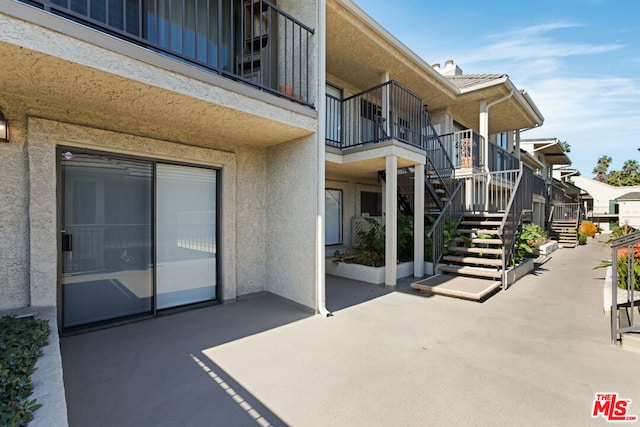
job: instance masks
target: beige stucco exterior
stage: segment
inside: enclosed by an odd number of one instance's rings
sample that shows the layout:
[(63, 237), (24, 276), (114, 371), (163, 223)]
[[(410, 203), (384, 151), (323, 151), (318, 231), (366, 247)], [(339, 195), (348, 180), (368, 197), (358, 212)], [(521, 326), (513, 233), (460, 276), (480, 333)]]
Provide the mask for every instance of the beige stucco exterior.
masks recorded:
[[(159, 160), (219, 168), (221, 178), (219, 268), (219, 300), (228, 302), (252, 293), (273, 292), (311, 311), (317, 310), (315, 272), (315, 229), (318, 213), (316, 199), (322, 187), (318, 182), (318, 147), (316, 110), (203, 70), (26, 5), (8, 0), (0, 0), (0, 56), (8, 59), (0, 71), (0, 109), (10, 123), (10, 142), (0, 144), (0, 212), (4, 218), (0, 230), (0, 310), (36, 305), (56, 306), (60, 304), (58, 256), (59, 243), (56, 146), (69, 146)], [(284, 0), (278, 5), (312, 27), (317, 24), (318, 5)], [(317, 39), (310, 37), (310, 80), (318, 81)], [(310, 102), (315, 103), (319, 84), (310, 84)]]

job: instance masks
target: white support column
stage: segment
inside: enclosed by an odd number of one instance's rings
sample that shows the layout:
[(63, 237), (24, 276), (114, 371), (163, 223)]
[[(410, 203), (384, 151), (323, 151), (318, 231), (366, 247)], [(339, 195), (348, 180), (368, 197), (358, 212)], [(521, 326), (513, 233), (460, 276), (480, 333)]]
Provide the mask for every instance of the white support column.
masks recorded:
[(520, 140), (521, 142), (520, 130), (516, 130), (514, 131), (515, 145), (515, 149), (514, 147), (515, 153), (513, 154), (517, 157), (516, 158), (520, 159)]
[(422, 277), (424, 274), (424, 237), (425, 239), (424, 226), (425, 186), (425, 164), (419, 164), (414, 167), (414, 228), (414, 277)]
[(396, 286), (397, 266), (397, 158), (394, 154), (386, 157), (386, 167), (385, 216), (385, 285), (394, 287)]
[(484, 166), (484, 170), (487, 172), (489, 171), (488, 166), (488, 155), (489, 133), (489, 108), (486, 100), (480, 101), (479, 126), (479, 130), (480, 134), (483, 139), (481, 148)]
[[(481, 143), (482, 145), (481, 149), (483, 160), (483, 169), (487, 174), (489, 171), (489, 152), (488, 148), (489, 142), (489, 107), (485, 99), (480, 102), (479, 129), (482, 139)], [(483, 184), (482, 183), (484, 196), (484, 210), (488, 211), (489, 191), (489, 175)]]

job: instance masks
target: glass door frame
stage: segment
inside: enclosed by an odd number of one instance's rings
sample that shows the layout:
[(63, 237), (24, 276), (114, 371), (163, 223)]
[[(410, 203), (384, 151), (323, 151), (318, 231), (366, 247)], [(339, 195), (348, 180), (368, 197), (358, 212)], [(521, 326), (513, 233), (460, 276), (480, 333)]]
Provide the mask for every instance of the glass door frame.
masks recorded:
[[(56, 289), (56, 294), (59, 329), (65, 335), (116, 326), (138, 320), (155, 318), (167, 314), (177, 313), (197, 308), (221, 304), (223, 293), (220, 270), (221, 265), (219, 245), (221, 226), (221, 196), (223, 173), (221, 167), (147, 157), (66, 145), (57, 145), (55, 150), (56, 160), (56, 209), (57, 263), (58, 267)], [(64, 303), (63, 281), (64, 257), (62, 233), (63, 228), (64, 208), (63, 200), (65, 188), (65, 183), (62, 162), (62, 154), (68, 151), (93, 155), (102, 155), (110, 158), (148, 162), (152, 167), (151, 222), (152, 220), (151, 253), (151, 260), (153, 265), (152, 280), (152, 311), (69, 327), (63, 327)], [(157, 205), (157, 164), (164, 164), (191, 167), (212, 170), (216, 172), (215, 219), (215, 239), (216, 243), (215, 262), (215, 280), (216, 294), (215, 299), (162, 309), (157, 309), (157, 245), (156, 238), (158, 230), (156, 217)]]

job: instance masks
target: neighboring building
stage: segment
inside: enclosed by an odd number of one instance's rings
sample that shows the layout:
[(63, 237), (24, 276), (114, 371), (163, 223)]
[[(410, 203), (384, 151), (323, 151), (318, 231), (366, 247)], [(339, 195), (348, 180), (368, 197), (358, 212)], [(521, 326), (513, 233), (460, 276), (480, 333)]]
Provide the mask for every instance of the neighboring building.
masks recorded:
[(605, 230), (610, 230), (618, 224), (628, 224), (636, 227), (640, 227), (640, 221), (638, 217), (639, 206), (637, 196), (640, 192), (640, 186), (635, 186), (617, 187), (592, 179), (577, 175), (572, 177), (572, 183), (577, 187), (587, 193), (587, 210), (586, 214), (587, 218), (595, 222)]
[(575, 203), (580, 201), (576, 198), (571, 198), (567, 193), (568, 185), (559, 180), (554, 178), (554, 171), (557, 166), (564, 167), (571, 165), (571, 161), (567, 153), (565, 144), (556, 138), (539, 138), (537, 139), (524, 139), (520, 140), (520, 146), (524, 153), (521, 158), (534, 170), (534, 194), (532, 214), (530, 220), (545, 229), (549, 227), (553, 219), (553, 208), (554, 204)]
[(625, 194), (617, 198), (619, 210), (619, 220), (620, 224), (627, 224), (635, 228), (640, 228), (640, 191), (633, 191)]

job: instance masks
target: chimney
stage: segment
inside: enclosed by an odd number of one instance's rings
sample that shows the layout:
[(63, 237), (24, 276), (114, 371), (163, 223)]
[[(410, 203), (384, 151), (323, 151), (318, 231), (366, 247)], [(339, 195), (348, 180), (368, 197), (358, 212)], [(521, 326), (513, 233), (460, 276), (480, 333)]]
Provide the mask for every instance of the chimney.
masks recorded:
[(440, 64), (438, 63), (434, 63), (432, 66), (433, 69), (437, 71), (440, 71)]
[(445, 61), (445, 66), (442, 68), (438, 69), (438, 70), (442, 75), (447, 76), (462, 75), (463, 73), (461, 69), (455, 64), (454, 60), (449, 60)]

